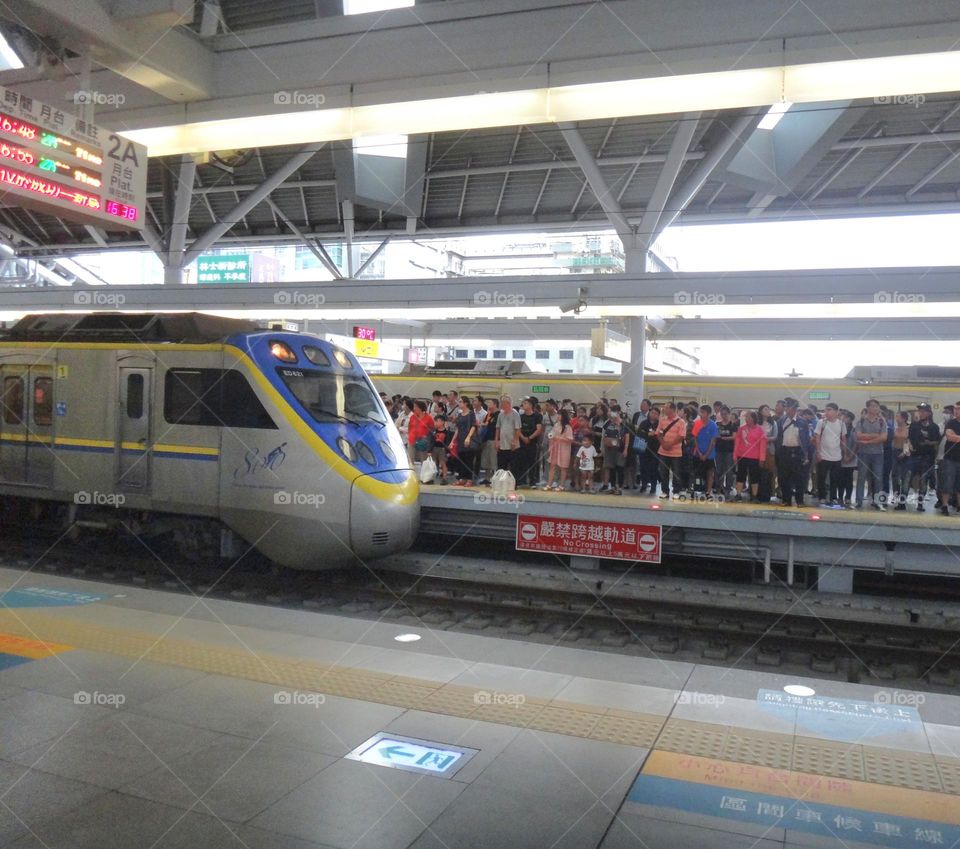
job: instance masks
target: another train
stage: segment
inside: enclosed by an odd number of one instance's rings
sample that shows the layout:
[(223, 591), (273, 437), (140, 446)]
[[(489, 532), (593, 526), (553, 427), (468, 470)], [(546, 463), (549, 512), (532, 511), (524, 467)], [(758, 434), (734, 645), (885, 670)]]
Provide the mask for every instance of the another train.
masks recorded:
[[(647, 373), (644, 395), (656, 403), (677, 402), (707, 404), (720, 400), (734, 407), (751, 408), (789, 396), (821, 408), (830, 401), (858, 412), (868, 398), (875, 398), (892, 410), (914, 409), (919, 402), (931, 403), (936, 411), (959, 400), (960, 368), (935, 366), (857, 366), (844, 378), (787, 377), (761, 378)], [(407, 366), (401, 374), (372, 376), (376, 387), (391, 396), (397, 394), (418, 398), (428, 398), (434, 390), (448, 391), (454, 389), (463, 394), (493, 397), (508, 394), (517, 399), (533, 395), (539, 398), (571, 399), (590, 406), (602, 397), (624, 399), (619, 375), (585, 375), (531, 372), (523, 362), (456, 361), (437, 363), (435, 367)]]
[(173, 540), (180, 552), (205, 557), (212, 543), (214, 555), (238, 557), (251, 546), (278, 565), (312, 571), (357, 563), (409, 548), (419, 528), (418, 485), (399, 434), (356, 357), (316, 336), (261, 329), (251, 322), (194, 314), (114, 314), (30, 315), (0, 335), (0, 491), (5, 507), (29, 505), (37, 513), (52, 512), (71, 528), (92, 527), (136, 534), (148, 546)]

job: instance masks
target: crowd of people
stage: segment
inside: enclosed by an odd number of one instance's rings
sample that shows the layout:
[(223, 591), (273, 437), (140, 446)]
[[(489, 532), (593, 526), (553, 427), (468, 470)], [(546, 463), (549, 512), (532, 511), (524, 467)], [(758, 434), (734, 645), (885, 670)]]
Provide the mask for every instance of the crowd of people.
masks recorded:
[(686, 497), (741, 500), (801, 507), (811, 504), (845, 509), (905, 510), (911, 502), (922, 513), (929, 493), (935, 498), (934, 508), (946, 515), (960, 503), (960, 422), (950, 405), (942, 411), (942, 426), (934, 421), (932, 406), (920, 402), (913, 411), (893, 412), (873, 398), (857, 413), (828, 402), (823, 410), (788, 397), (755, 410), (732, 408), (720, 400), (710, 405), (641, 402), (639, 409), (628, 416), (615, 399), (602, 399), (590, 407), (565, 400), (522, 398), (518, 410), (510, 396), (487, 399), (435, 391), (429, 400), (381, 396), (407, 444), (411, 462), (420, 463), (432, 456), (437, 470), (436, 483), (470, 487), (488, 484), (498, 468), (511, 471), (518, 487), (621, 495), (625, 489), (667, 498)]

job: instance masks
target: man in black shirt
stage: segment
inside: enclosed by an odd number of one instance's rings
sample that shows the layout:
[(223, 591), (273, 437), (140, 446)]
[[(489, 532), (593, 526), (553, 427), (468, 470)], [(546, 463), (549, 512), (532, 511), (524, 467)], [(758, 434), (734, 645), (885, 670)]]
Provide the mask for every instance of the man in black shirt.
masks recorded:
[[(955, 412), (960, 409), (960, 403), (954, 406), (955, 415), (944, 424), (944, 452), (939, 475), (941, 511), (944, 516), (949, 515), (948, 505), (960, 489), (960, 421)], [(960, 510), (960, 498), (954, 501)]]
[(717, 421), (719, 436), (716, 447), (717, 455), (716, 459), (717, 489), (721, 495), (726, 496), (734, 489), (736, 467), (733, 458), (734, 443), (739, 423), (731, 417), (730, 408), (724, 405), (720, 407)]
[(534, 487), (539, 481), (539, 465), (538, 461), (539, 441), (543, 431), (542, 416), (539, 412), (535, 412), (533, 402), (528, 398), (522, 402), (522, 411), (520, 416), (521, 424), (519, 439), (520, 443), (516, 453), (517, 472), (516, 479), (517, 486)]
[(941, 436), (940, 429), (932, 420), (932, 407), (926, 403), (922, 403), (917, 406), (918, 420), (912, 423), (907, 435), (911, 446), (911, 477), (917, 476), (918, 503), (917, 508), (918, 512), (924, 512), (924, 501), (928, 487), (935, 489), (935, 478), (936, 456)]
[(658, 454), (659, 446), (659, 440), (656, 435), (660, 414), (659, 407), (651, 407), (645, 420), (641, 421), (637, 427), (638, 436), (646, 440), (646, 448), (638, 457), (640, 477), (640, 492), (644, 492), (648, 485), (652, 496), (656, 494), (659, 478)]

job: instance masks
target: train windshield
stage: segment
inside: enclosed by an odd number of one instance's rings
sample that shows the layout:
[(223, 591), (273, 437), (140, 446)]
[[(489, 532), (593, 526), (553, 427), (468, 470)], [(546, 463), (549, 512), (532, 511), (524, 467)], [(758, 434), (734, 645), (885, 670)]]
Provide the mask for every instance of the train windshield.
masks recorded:
[(377, 395), (362, 378), (349, 375), (326, 373), (301, 369), (279, 368), (278, 372), (289, 390), (318, 422), (324, 423), (337, 422), (386, 424), (386, 418)]

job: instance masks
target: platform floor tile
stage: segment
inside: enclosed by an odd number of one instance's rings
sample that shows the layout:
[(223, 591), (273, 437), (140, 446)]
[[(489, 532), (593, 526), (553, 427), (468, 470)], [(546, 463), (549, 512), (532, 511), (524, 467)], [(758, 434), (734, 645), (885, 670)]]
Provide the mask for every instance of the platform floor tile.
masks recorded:
[(116, 711), (114, 715), (75, 726), (58, 739), (45, 742), (9, 756), (10, 760), (21, 765), (106, 788), (114, 789), (192, 751), (209, 745), (222, 736), (216, 732), (127, 711)]
[(335, 762), (334, 757), (306, 750), (271, 745), (262, 741), (224, 735), (210, 745), (196, 748), (189, 753), (158, 765), (156, 769), (123, 787), (122, 792), (181, 808), (239, 823), (248, 821), (304, 782)]
[(3, 671), (3, 683), (72, 699), (78, 691), (109, 693), (123, 692), (125, 708), (145, 701), (171, 688), (180, 686), (203, 677), (203, 672), (145, 661), (76, 649), (67, 653), (30, 662)]
[(75, 704), (73, 700), (29, 690), (22, 690), (4, 701), (0, 716), (0, 757), (8, 757), (13, 754), (47, 741), (53, 741), (74, 728), (78, 724), (108, 717), (117, 712), (113, 708)]
[(355, 761), (341, 760), (316, 775), (252, 820), (252, 826), (308, 840), (316, 840), (343, 849), (405, 849), (463, 792), (465, 784), (450, 780), (445, 781), (407, 772), (377, 767)]
[(566, 800), (561, 804), (551, 804), (533, 782), (523, 788), (479, 781), (469, 786), (420, 836), (410, 849), (552, 849), (591, 849), (599, 844), (614, 814), (616, 805), (603, 804), (588, 794), (579, 798), (576, 803)]
[(302, 841), (257, 829), (243, 827), (206, 815), (192, 813), (139, 798), (111, 792), (91, 804), (44, 824), (12, 844), (11, 849), (149, 849), (253, 849), (328, 849), (321, 844)]
[(6, 846), (23, 835), (49, 821), (80, 806), (89, 804), (98, 797), (105, 795), (106, 791), (102, 788), (47, 773), (29, 770), (22, 766), (4, 761), (0, 761), (0, 820), (0, 846)]
[(621, 812), (613, 822), (601, 845), (601, 849), (685, 849), (689, 847), (702, 847), (712, 849), (775, 849), (783, 846), (782, 840), (770, 839), (723, 830), (711, 829), (683, 822), (672, 822)]
[(473, 784), (487, 784), (503, 791), (529, 792), (536, 787), (539, 794), (556, 802), (555, 808), (569, 803), (575, 806), (598, 801), (612, 810), (616, 810), (639, 771), (648, 750), (527, 729), (516, 736)]

